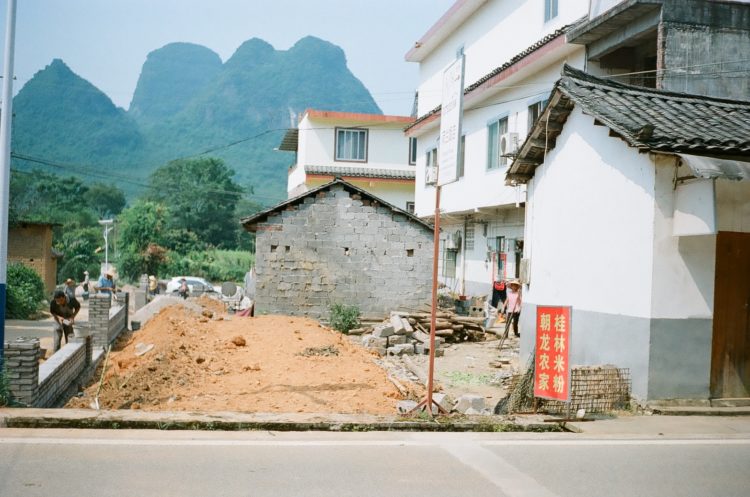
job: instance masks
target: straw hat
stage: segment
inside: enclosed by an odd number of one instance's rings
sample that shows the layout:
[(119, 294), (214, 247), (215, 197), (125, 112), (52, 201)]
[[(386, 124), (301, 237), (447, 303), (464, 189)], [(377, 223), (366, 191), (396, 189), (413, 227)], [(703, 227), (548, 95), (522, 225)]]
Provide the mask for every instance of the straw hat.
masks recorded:
[(69, 278), (65, 280), (65, 284), (68, 285), (75, 284), (75, 281), (73, 279)]
[(151, 281), (156, 281), (156, 279), (154, 275), (151, 275), (147, 278)]
[(513, 279), (508, 282), (508, 285), (516, 285), (521, 286), (521, 284), (519, 280), (517, 279)]

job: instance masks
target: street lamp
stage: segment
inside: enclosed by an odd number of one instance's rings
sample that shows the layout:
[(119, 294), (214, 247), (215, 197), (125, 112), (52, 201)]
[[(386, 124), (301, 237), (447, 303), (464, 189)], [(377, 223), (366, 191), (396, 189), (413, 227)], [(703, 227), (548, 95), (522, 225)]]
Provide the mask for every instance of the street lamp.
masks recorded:
[(108, 219), (106, 220), (99, 220), (98, 223), (104, 227), (103, 231), (103, 235), (105, 243), (105, 271), (109, 271), (108, 256), (108, 236), (109, 232), (113, 229), (112, 224), (113, 226), (113, 219)]

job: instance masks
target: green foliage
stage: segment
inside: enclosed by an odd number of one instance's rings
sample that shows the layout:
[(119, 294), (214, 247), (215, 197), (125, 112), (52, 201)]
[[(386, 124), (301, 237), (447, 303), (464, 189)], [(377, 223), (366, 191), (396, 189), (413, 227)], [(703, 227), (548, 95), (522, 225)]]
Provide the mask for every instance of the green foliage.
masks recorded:
[(117, 215), (124, 209), (126, 202), (124, 193), (113, 184), (94, 183), (89, 186), (86, 202), (97, 215), (98, 218), (103, 219), (111, 218)]
[(12, 396), (9, 388), (9, 384), (7, 376), (7, 369), (0, 358), (0, 407), (10, 406), (14, 404)]
[(330, 324), (332, 328), (343, 333), (347, 333), (348, 331), (357, 327), (359, 323), (360, 311), (358, 307), (353, 305), (351, 306), (339, 303), (334, 303), (329, 306), (330, 319)]
[(219, 250), (215, 249), (206, 251), (196, 251), (183, 255), (172, 253), (169, 258), (169, 263), (163, 268), (164, 274), (173, 276), (182, 275), (189, 275), (202, 277), (210, 281), (225, 281), (242, 282), (246, 273), (254, 263), (254, 255), (245, 251)]
[(63, 281), (67, 278), (72, 278), (77, 281), (81, 281), (84, 277), (84, 271), (88, 271), (93, 276), (99, 273), (101, 261), (100, 249), (104, 242), (101, 228), (91, 227), (72, 229), (64, 229), (54, 244), (55, 248), (64, 254), (63, 258), (58, 264), (57, 281)]
[(162, 233), (167, 223), (167, 211), (163, 205), (153, 202), (141, 200), (137, 202), (131, 207), (123, 211), (119, 217), (120, 227), (119, 247), (120, 251), (118, 264), (121, 276), (132, 281), (137, 280), (141, 274), (160, 274), (163, 266), (167, 260), (167, 250), (162, 246), (163, 240)]
[(6, 319), (28, 319), (41, 309), (41, 305), (45, 298), (44, 285), (43, 281), (35, 271), (19, 263), (8, 264), (7, 271)]
[(171, 229), (188, 230), (196, 234), (199, 240), (207, 244), (219, 247), (233, 247), (236, 243), (237, 220), (233, 215), (243, 190), (233, 179), (234, 172), (225, 166), (223, 161), (213, 158), (200, 158), (198, 159), (184, 159), (173, 161), (155, 171), (151, 177), (152, 188), (147, 198), (164, 204), (169, 211), (168, 224)]

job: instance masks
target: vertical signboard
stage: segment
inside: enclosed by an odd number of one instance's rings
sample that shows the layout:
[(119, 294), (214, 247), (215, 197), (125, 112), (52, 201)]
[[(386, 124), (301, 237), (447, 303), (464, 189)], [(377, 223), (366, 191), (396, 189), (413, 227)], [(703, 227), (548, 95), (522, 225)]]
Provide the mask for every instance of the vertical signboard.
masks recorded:
[(461, 125), (463, 108), (464, 64), (465, 55), (461, 55), (444, 71), (443, 78), (439, 146), (438, 175), (438, 187), (447, 184), (457, 181), (461, 138)]
[(536, 324), (536, 352), (534, 376), (534, 396), (542, 398), (563, 401), (570, 401), (570, 376), (569, 357), (571, 330), (571, 306), (538, 306)]

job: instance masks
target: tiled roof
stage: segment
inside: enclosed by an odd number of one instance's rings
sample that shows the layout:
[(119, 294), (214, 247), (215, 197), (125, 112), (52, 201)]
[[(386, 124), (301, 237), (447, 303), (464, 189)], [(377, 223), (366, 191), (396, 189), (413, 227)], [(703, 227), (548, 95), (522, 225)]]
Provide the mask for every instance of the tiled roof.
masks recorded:
[[(499, 74), (507, 70), (533, 53), (564, 34), (574, 26), (577, 26), (583, 19), (572, 24), (564, 26), (542, 38), (514, 56), (509, 60), (482, 77), (464, 89), (464, 96), (481, 88), (483, 84)], [(413, 123), (406, 127), (407, 132), (411, 128), (419, 124), (433, 116), (441, 112), (441, 106), (440, 105), (416, 119)]]
[(339, 176), (374, 178), (401, 179), (409, 179), (413, 180), (416, 176), (414, 167), (399, 169), (375, 168), (364, 166), (326, 165), (305, 165), (305, 172), (309, 174), (319, 174)]
[(379, 204), (390, 209), (394, 213), (403, 215), (408, 219), (422, 226), (426, 229), (432, 230), (433, 226), (414, 215), (389, 203), (367, 191), (357, 187), (341, 179), (337, 179), (313, 189), (307, 191), (293, 198), (287, 200), (273, 207), (248, 217), (240, 219), (240, 222), (247, 231), (256, 231), (258, 224), (263, 223), (267, 220), (269, 216), (287, 209), (295, 209), (297, 205), (303, 203), (306, 198), (316, 196), (319, 192), (329, 190), (336, 185), (340, 185), (351, 194), (358, 194), (363, 198)]
[(632, 146), (644, 150), (722, 157), (750, 157), (750, 101), (741, 101), (664, 91), (627, 85), (590, 75), (566, 65), (562, 77), (554, 87), (547, 106), (522, 145), (507, 175), (508, 182), (523, 182), (533, 175), (534, 168), (543, 162), (544, 154), (555, 146), (555, 141), (571, 111), (578, 105), (584, 113), (594, 117), (597, 124), (606, 125), (613, 136), (618, 136)]

